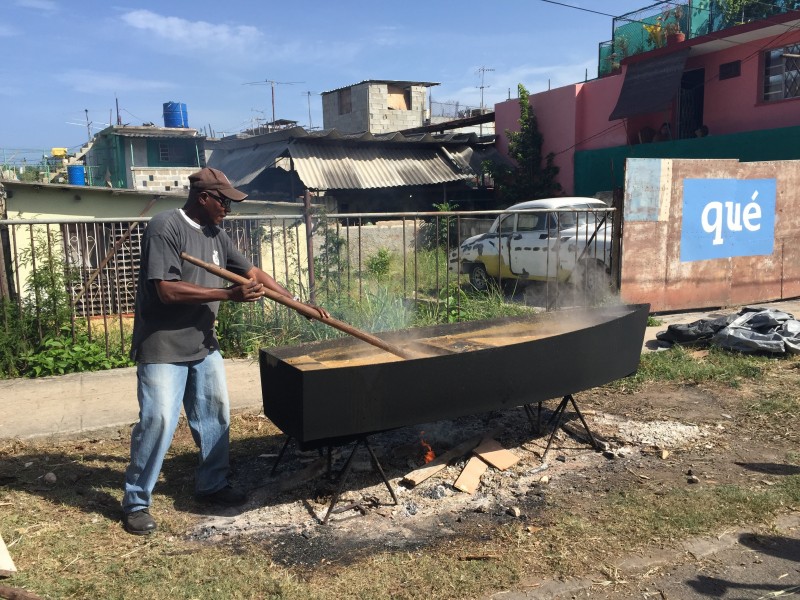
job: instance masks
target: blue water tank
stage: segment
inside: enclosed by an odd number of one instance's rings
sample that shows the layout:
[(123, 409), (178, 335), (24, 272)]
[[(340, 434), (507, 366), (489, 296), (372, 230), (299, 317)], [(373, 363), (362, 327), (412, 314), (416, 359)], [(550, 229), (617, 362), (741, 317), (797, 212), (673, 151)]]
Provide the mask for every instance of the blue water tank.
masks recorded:
[(67, 166), (68, 182), (71, 185), (82, 186), (86, 185), (85, 178), (85, 165), (76, 164)]
[(187, 105), (183, 103), (174, 102), (170, 101), (163, 104), (163, 110), (164, 126), (174, 128), (189, 128), (188, 120)]

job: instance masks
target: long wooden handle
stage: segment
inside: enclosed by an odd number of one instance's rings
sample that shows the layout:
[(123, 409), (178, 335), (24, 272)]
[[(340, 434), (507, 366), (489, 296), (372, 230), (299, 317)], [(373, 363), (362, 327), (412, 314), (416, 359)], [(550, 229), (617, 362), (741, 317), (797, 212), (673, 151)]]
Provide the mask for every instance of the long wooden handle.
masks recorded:
[[(389, 343), (379, 338), (332, 317), (322, 318), (315, 308), (264, 287), (262, 291), (263, 296), (288, 307), (311, 319), (315, 319), (323, 323), (397, 356), (406, 359), (419, 358), (416, 355), (404, 349)], [(182, 252), (180, 256), (184, 260), (202, 268), (213, 274), (236, 284), (245, 284), (249, 282), (247, 278), (215, 265)]]

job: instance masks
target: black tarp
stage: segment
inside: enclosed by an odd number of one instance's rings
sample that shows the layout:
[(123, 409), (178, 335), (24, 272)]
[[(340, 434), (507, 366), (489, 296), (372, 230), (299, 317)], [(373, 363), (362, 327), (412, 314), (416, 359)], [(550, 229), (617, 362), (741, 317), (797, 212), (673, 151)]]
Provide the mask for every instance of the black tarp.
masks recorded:
[(686, 48), (666, 55), (628, 65), (618, 101), (608, 120), (613, 120), (657, 112), (666, 108), (672, 101), (679, 89), (685, 63), (690, 49)]
[(792, 314), (777, 310), (758, 307), (745, 307), (739, 313), (712, 319), (703, 319), (686, 324), (670, 325), (666, 331), (658, 333), (656, 337), (660, 341), (683, 344), (694, 343), (710, 343), (725, 349), (743, 352), (763, 352), (775, 354), (800, 354), (800, 321), (795, 320)]

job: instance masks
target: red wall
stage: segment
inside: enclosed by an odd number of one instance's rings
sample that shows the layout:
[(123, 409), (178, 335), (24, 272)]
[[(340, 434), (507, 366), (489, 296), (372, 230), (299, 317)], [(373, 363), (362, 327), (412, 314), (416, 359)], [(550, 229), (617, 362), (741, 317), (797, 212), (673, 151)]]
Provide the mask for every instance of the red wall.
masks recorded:
[[(673, 120), (674, 106), (660, 113), (626, 120), (609, 121), (608, 117), (617, 103), (626, 68), (623, 64), (623, 73), (530, 95), (530, 100), (538, 119), (539, 127), (544, 137), (543, 153), (556, 152), (556, 165), (560, 167), (559, 180), (566, 194), (572, 194), (574, 187), (574, 151), (613, 147), (638, 142), (637, 133), (644, 127), (658, 128), (662, 122)], [(705, 67), (704, 121), (713, 135), (800, 125), (800, 98), (768, 103), (760, 102), (763, 52), (769, 48), (789, 45), (800, 41), (800, 31), (786, 29), (781, 35), (745, 43), (736, 42), (722, 50), (689, 57), (685, 71)], [(508, 143), (505, 131), (518, 131), (519, 108), (517, 99), (495, 105), (497, 140), (497, 149), (507, 155)], [(741, 76), (723, 81), (718, 80), (719, 64), (741, 59)], [(697, 38), (684, 43), (697, 47), (694, 51), (700, 53), (710, 38)], [(653, 52), (665, 53), (667, 48)]]
[[(800, 125), (800, 98), (767, 103), (760, 101), (762, 89), (763, 51), (769, 48), (789, 45), (800, 41), (800, 32), (796, 31), (774, 38), (736, 45), (717, 53), (702, 55), (688, 60), (685, 70), (705, 67), (705, 79), (704, 120), (712, 134), (724, 134), (761, 129), (768, 129)], [(741, 77), (719, 81), (719, 64), (730, 62), (741, 59)]]

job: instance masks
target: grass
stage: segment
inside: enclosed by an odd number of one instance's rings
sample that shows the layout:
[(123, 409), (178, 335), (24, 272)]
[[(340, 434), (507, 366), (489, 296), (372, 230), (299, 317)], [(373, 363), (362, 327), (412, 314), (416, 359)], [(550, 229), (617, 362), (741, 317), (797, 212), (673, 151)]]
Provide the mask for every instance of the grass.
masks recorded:
[[(388, 599), (472, 598), (498, 589), (507, 589), (531, 574), (565, 576), (584, 573), (608, 561), (610, 556), (743, 523), (762, 522), (781, 511), (800, 506), (800, 475), (783, 476), (772, 486), (701, 485), (696, 487), (628, 488), (619, 486), (584, 503), (569, 496), (552, 494), (546, 506), (527, 521), (516, 520), (496, 527), (488, 524), (484, 535), (463, 538), (455, 535), (416, 551), (390, 552), (379, 549), (351, 564), (320, 563), (317, 567), (296, 569), (273, 563), (268, 545), (256, 538), (232, 537), (221, 543), (202, 543), (186, 537), (199, 518), (191, 512), (192, 475), (196, 454), (190, 434), (184, 424), (178, 430), (155, 497), (154, 514), (158, 515), (160, 531), (152, 537), (140, 538), (125, 534), (119, 523), (119, 490), (127, 458), (127, 437), (54, 443), (9, 443), (0, 448), (0, 530), (20, 571), (8, 583), (31, 590), (45, 598), (167, 598)], [(264, 439), (278, 432), (267, 420), (253, 415), (236, 415), (231, 432), (237, 459), (243, 461), (264, 450)], [(54, 485), (45, 484), (43, 474), (53, 472), (59, 478)], [(489, 560), (459, 560), (465, 554), (491, 556)]]
[(732, 352), (713, 347), (707, 350), (694, 351), (677, 345), (667, 350), (642, 355), (638, 371), (633, 376), (616, 381), (608, 386), (614, 389), (623, 389), (634, 392), (647, 382), (679, 382), (687, 384), (698, 384), (710, 382), (721, 383), (733, 388), (739, 387), (743, 381), (757, 381), (761, 379), (774, 361), (781, 359)]

